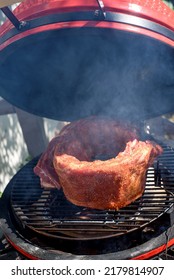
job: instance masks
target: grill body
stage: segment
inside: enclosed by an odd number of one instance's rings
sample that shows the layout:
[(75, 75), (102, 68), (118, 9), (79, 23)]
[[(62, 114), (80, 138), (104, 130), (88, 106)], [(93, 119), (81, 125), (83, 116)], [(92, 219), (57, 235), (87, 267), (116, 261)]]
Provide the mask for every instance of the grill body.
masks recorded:
[(48, 259), (145, 259), (149, 258), (165, 250), (174, 244), (173, 223), (173, 214), (174, 192), (173, 188), (174, 182), (173, 159), (174, 151), (169, 147), (165, 146), (163, 155), (157, 160), (153, 168), (148, 169), (145, 192), (143, 196), (128, 206), (118, 211), (111, 211), (93, 210), (75, 206), (66, 200), (61, 192), (57, 190), (47, 191), (40, 188), (38, 177), (33, 173), (33, 168), (37, 162), (37, 158), (31, 161), (18, 172), (9, 184), (3, 196), (2, 201), (0, 206), (3, 214), (0, 221), (1, 226), (7, 239), (16, 249), (29, 258)]

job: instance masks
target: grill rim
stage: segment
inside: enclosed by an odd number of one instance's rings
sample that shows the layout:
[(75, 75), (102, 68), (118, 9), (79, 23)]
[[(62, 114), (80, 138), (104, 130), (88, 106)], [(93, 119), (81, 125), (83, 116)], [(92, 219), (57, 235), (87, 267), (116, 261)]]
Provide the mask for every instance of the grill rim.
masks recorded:
[[(26, 27), (22, 30), (19, 31), (18, 29), (14, 28), (11, 29), (1, 36), (0, 41), (0, 45), (12, 38), (18, 34), (27, 30), (30, 30), (41, 26), (45, 26), (49, 24), (53, 24), (62, 22), (83, 21), (97, 21), (101, 20), (101, 18), (96, 16), (94, 11), (93, 11), (87, 10), (89, 11), (73, 12), (68, 12), (61, 14), (60, 13), (56, 13), (49, 15), (42, 16), (38, 18), (28, 20), (27, 23)], [(151, 19), (140, 18), (140, 17), (134, 15), (121, 13), (120, 12), (118, 13), (106, 11), (106, 16), (105, 21), (112, 22), (121, 23), (140, 28), (148, 30), (163, 36), (171, 40), (173, 40), (174, 38), (174, 34), (172, 28), (156, 22)]]

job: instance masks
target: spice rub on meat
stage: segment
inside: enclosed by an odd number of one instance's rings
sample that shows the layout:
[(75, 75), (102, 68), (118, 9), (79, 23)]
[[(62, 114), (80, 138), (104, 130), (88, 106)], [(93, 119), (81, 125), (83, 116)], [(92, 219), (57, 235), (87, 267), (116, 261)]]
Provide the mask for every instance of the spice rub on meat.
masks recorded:
[[(41, 186), (49, 188), (62, 188), (67, 199), (75, 205), (98, 209), (118, 209), (126, 206), (141, 196), (144, 192), (146, 177), (146, 172), (148, 168), (153, 162), (158, 155), (162, 153), (162, 148), (155, 143), (148, 141), (139, 141), (137, 130), (129, 125), (109, 118), (92, 116), (88, 118), (72, 122), (63, 128), (57, 137), (54, 138), (49, 144), (47, 150), (43, 153), (33, 171), (40, 177)], [(105, 160), (100, 160), (103, 156), (109, 158)]]

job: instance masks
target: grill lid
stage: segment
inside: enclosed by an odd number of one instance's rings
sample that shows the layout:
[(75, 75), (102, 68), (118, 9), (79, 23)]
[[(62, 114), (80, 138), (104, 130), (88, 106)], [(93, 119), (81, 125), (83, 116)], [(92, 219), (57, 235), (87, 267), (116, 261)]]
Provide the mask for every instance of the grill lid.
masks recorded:
[(117, 1), (105, 0), (101, 6), (101, 1), (92, 0), (87, 2), (82, 0), (70, 1), (40, 1), (25, 1), (18, 6), (14, 13), (21, 23), (17, 29), (8, 20), (0, 29), (0, 86), (1, 96), (14, 105), (33, 114), (55, 119), (69, 121), (93, 114), (105, 114), (121, 118), (144, 119), (170, 112), (174, 110), (174, 98), (173, 94), (174, 86), (174, 12), (160, 1)]

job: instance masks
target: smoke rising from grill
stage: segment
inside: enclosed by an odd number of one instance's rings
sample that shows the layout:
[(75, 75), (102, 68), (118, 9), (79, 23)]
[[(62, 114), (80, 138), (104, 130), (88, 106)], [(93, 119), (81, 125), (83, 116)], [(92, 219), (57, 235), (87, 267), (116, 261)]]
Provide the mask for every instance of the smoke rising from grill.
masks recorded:
[[(157, 40), (138, 34), (115, 30), (110, 30), (87, 28), (79, 29), (68, 29), (45, 32), (36, 35), (30, 36), (12, 44), (2, 51), (0, 55), (0, 81), (1, 79), (0, 89), (3, 97), (13, 104), (22, 109), (41, 116), (55, 119), (69, 121), (90, 115), (107, 115), (123, 119), (140, 120), (160, 115), (174, 110), (174, 99), (173, 95), (174, 85), (174, 49)], [(9, 75), (11, 80), (9, 84)]]

